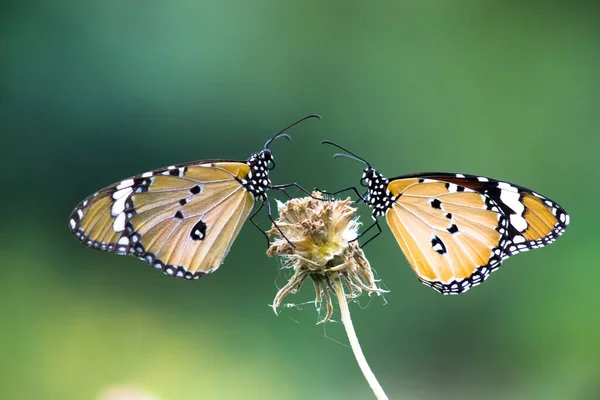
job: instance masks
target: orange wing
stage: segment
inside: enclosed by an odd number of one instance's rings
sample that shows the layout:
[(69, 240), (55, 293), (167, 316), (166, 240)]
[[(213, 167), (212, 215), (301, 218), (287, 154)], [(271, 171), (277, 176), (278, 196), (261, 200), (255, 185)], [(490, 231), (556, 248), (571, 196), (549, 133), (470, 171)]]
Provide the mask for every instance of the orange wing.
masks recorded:
[(519, 252), (543, 246), (551, 242), (563, 232), (569, 222), (567, 213), (556, 203), (540, 195), (522, 187), (488, 178), (456, 174), (431, 173), (392, 179), (387, 187), (396, 201), (386, 214), (386, 220), (410, 264), (422, 282), (445, 294), (461, 293), (480, 283), (496, 270), (504, 259)]
[(124, 255), (129, 254), (144, 260), (166, 274), (191, 280), (213, 272), (220, 266), (254, 205), (254, 198), (240, 183), (250, 172), (248, 164), (237, 162), (203, 162), (199, 164), (184, 164), (150, 172), (125, 180), (104, 189), (91, 196), (75, 208), (69, 220), (71, 231), (87, 246)]

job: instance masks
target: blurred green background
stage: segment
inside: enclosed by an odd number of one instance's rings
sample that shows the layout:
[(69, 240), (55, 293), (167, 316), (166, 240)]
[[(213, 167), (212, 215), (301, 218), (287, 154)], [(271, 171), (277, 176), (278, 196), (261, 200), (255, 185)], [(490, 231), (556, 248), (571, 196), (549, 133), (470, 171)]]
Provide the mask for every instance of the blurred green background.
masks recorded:
[[(307, 187), (336, 189), (358, 183), (362, 166), (349, 160), (331, 160), (334, 149), (318, 143), (328, 138), (357, 151), (387, 176), (434, 170), (482, 174), (525, 185), (556, 200), (571, 213), (571, 227), (555, 245), (512, 258), (488, 282), (459, 297), (445, 297), (418, 283), (389, 230), (366, 248), (367, 256), (389, 294), (350, 305), (366, 357), (392, 399), (600, 399), (600, 312), (598, 245), (598, 179), (600, 66), (598, 6), (595, 2), (440, 1), (406, 2), (328, 1), (115, 1), (35, 1), (2, 3), (0, 10), (0, 125), (3, 174), (0, 300), (0, 397), (4, 399), (93, 399), (113, 385), (142, 388), (160, 399), (367, 399), (373, 397), (355, 362), (340, 323), (315, 326), (317, 319), (311, 286), (286, 300), (302, 305), (283, 309), (278, 317), (267, 307), (287, 277), (274, 259), (266, 258), (264, 238), (250, 225), (245, 226), (221, 270), (205, 280), (188, 282), (167, 278), (138, 260), (87, 249), (70, 236), (67, 215), (80, 200), (103, 186), (149, 169), (196, 159), (226, 158), (245, 159), (275, 132), (308, 113), (321, 113), (324, 119), (304, 122), (292, 130), (293, 142), (278, 141), (271, 147), (278, 162), (272, 177), (275, 183), (297, 181)], [(370, 221), (369, 210), (361, 208), (363, 224)]]

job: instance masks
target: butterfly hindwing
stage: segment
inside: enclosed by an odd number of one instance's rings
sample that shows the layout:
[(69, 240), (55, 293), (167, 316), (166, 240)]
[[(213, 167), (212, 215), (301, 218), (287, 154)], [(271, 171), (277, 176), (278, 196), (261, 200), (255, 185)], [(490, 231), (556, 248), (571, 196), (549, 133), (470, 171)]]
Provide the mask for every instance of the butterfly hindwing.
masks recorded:
[(120, 254), (130, 254), (144, 260), (166, 274), (188, 279), (196, 278), (210, 273), (219, 268), (254, 204), (254, 197), (241, 183), (249, 174), (250, 168), (246, 163), (231, 161), (207, 161), (179, 165), (153, 171), (124, 180), (99, 191), (78, 205), (71, 215), (69, 222), (71, 231), (87, 246)]
[(386, 219), (400, 246), (421, 281), (444, 294), (461, 293), (485, 280), (506, 258), (519, 252), (543, 246), (555, 240), (565, 229), (569, 222), (568, 215), (558, 204), (523, 187), (483, 177), (468, 175), (440, 173), (426, 173), (409, 175), (389, 180), (387, 189), (395, 200), (386, 213)]

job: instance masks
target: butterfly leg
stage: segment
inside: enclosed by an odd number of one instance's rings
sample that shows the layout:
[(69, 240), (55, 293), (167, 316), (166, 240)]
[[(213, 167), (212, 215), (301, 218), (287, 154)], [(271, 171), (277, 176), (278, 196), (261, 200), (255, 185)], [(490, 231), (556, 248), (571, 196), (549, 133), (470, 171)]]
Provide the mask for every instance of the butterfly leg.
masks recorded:
[(365, 201), (363, 195), (362, 195), (358, 192), (357, 188), (353, 186), (354, 187), (350, 187), (334, 192), (329, 192), (323, 191), (317, 188), (315, 188), (315, 190), (327, 195), (334, 196), (341, 193), (352, 190), (353, 192), (357, 194), (358, 198), (356, 201), (356, 203), (360, 202), (362, 199), (363, 203)]
[(254, 219), (259, 212), (261, 211), (265, 204), (264, 201), (260, 206), (252, 215), (249, 219), (252, 224), (264, 235), (267, 241), (267, 247), (271, 246), (270, 245), (270, 242), (269, 237), (265, 231), (254, 221)]
[(377, 233), (370, 238), (364, 243), (359, 247), (364, 248), (367, 244), (378, 236), (382, 233), (382, 230), (377, 219), (375, 219), (375, 222), (365, 230), (357, 236), (357, 238), (353, 240), (357, 240), (360, 238), (370, 230), (374, 227), (377, 227), (378, 231)]
[(315, 199), (315, 197), (300, 185), (298, 183), (295, 182), (281, 185), (276, 185), (272, 186), (272, 189), (281, 191), (287, 196), (291, 199), (294, 198), (285, 190), (289, 187), (295, 187), (299, 189), (304, 193), (310, 197)]
[(272, 216), (271, 206), (268, 198), (266, 198), (263, 204), (266, 203), (267, 205), (268, 217), (272, 223), (274, 227), (278, 230), (282, 237), (283, 238), (293, 247), (291, 248), (296, 248), (296, 246), (287, 238), (283, 232), (279, 227), (275, 221)]
[(264, 235), (267, 241), (267, 247), (269, 247), (271, 243), (268, 234), (253, 220), (266, 204), (267, 206), (267, 211), (269, 220), (271, 221), (273, 225), (279, 232), (284, 239), (294, 248), (296, 247), (285, 235), (279, 227), (275, 221), (272, 216), (271, 206), (268, 197), (262, 203), (258, 209), (251, 215), (249, 219), (252, 224)]

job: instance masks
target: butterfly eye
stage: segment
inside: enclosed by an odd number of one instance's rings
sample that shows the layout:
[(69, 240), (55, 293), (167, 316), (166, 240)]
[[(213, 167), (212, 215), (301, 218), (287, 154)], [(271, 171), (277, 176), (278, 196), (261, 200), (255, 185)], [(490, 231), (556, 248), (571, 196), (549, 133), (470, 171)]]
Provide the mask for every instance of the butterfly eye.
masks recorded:
[(369, 183), (369, 181), (373, 179), (374, 175), (374, 170), (371, 168), (367, 168), (364, 172), (360, 182), (363, 187), (368, 187)]
[(266, 161), (269, 161), (273, 159), (272, 154), (270, 150), (268, 149), (264, 149), (261, 153), (262, 158)]
[(266, 162), (267, 166), (267, 169), (270, 170), (274, 169), (276, 164), (273, 158), (272, 153), (269, 149), (265, 149), (261, 152), (260, 157)]

